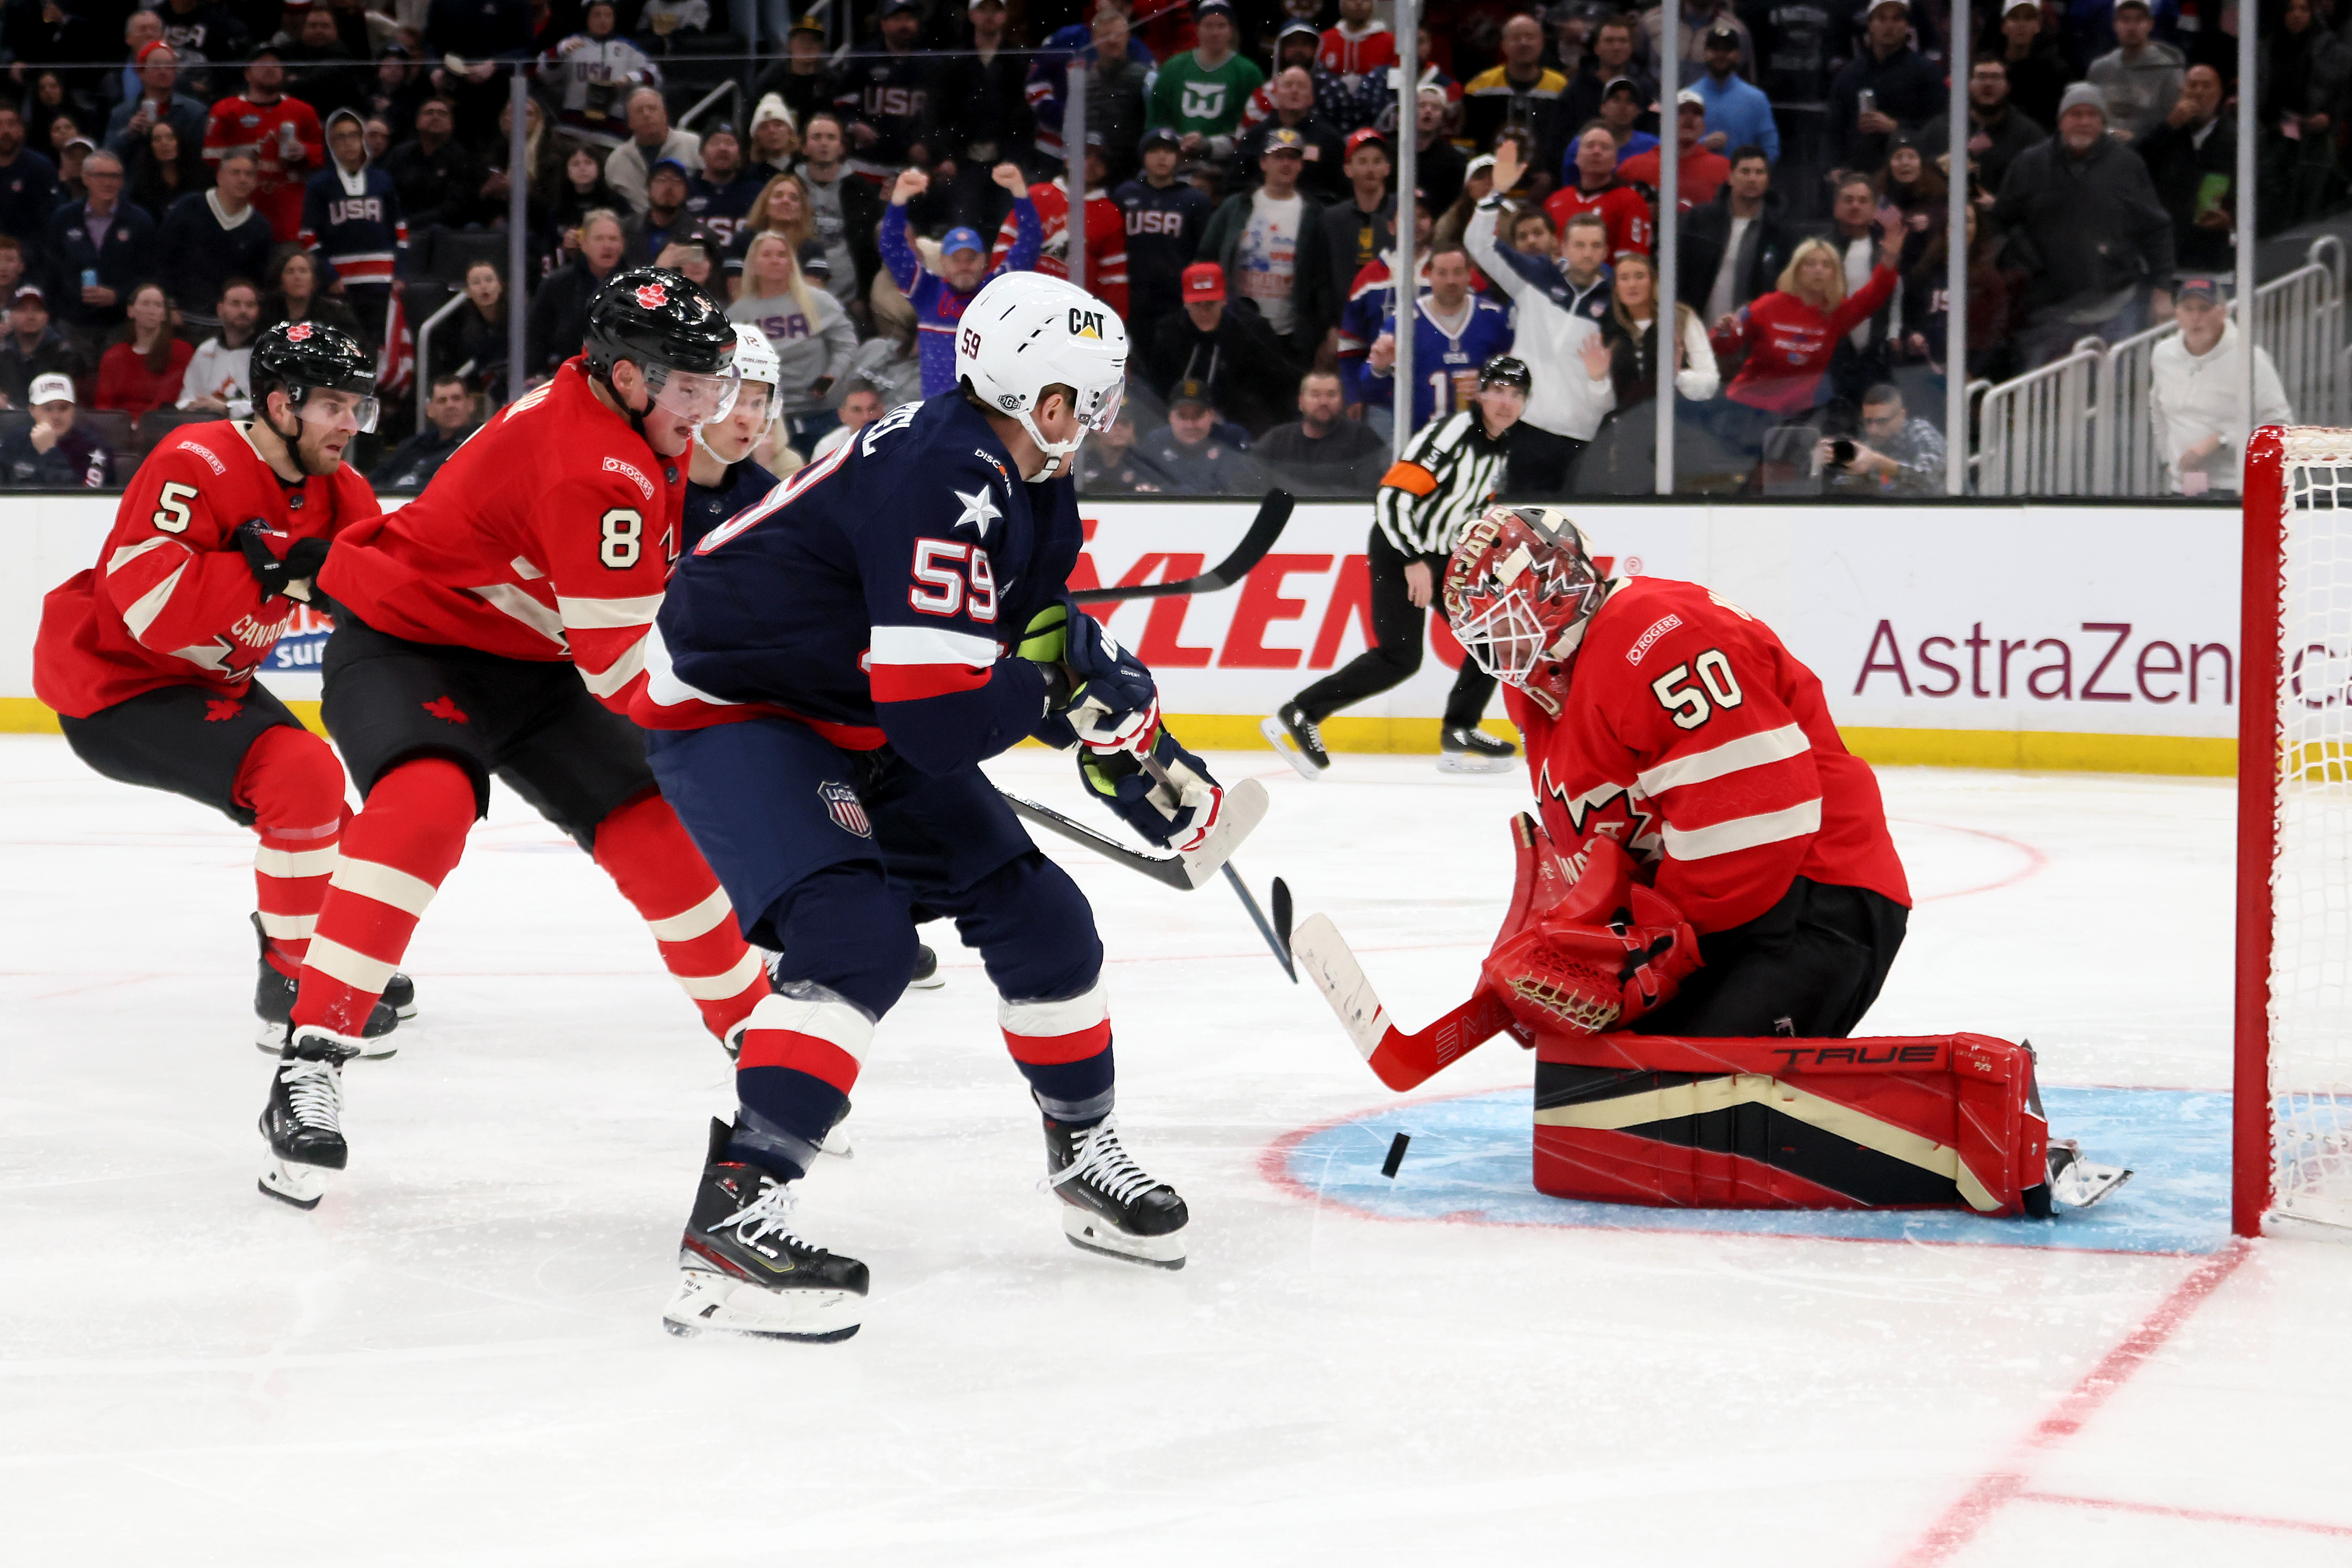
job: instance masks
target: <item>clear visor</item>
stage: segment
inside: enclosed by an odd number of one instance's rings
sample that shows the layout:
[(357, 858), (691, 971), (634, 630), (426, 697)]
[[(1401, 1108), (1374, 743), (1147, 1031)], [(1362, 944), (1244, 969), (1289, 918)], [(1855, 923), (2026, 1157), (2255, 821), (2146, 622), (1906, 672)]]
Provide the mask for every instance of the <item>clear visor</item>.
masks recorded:
[(1115, 422), (1123, 402), (1124, 381), (1115, 381), (1080, 393), (1074, 411), (1081, 424), (1087, 430), (1097, 433), (1106, 432)]
[(731, 365), (723, 372), (711, 374), (686, 371), (665, 366), (648, 365), (644, 368), (654, 407), (699, 425), (723, 418), (731, 409), (741, 385), (740, 374)]
[(1524, 687), (1545, 652), (1550, 639), (1528, 593), (1512, 588), (1450, 628), (1456, 640), (1487, 674), (1516, 687)]
[(289, 397), (299, 422), (331, 431), (339, 430), (352, 434), (372, 433), (376, 427), (380, 402), (374, 396), (331, 389), (289, 389)]

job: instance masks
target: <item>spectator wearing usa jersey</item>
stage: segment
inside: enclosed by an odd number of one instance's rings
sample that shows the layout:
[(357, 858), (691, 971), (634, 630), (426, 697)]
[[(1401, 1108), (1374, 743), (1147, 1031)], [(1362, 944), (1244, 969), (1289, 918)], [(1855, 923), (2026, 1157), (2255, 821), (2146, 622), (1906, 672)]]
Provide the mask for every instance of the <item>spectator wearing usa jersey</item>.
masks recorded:
[(1543, 204), (1557, 230), (1565, 235), (1571, 219), (1581, 214), (1593, 212), (1605, 222), (1609, 254), (1648, 253), (1653, 246), (1652, 216), (1647, 200), (1631, 183), (1620, 177), (1615, 141), (1606, 126), (1596, 124), (1582, 131), (1575, 144), (1573, 169), (1576, 180), (1554, 192)]
[(583, 13), (583, 30), (563, 38), (540, 57), (540, 79), (560, 84), (559, 120), (572, 135), (602, 149), (615, 149), (629, 136), (625, 99), (638, 85), (660, 86), (661, 69), (635, 43), (618, 35), (616, 0), (592, 0)]
[(845, 116), (852, 172), (877, 185), (908, 163), (927, 164), (931, 159), (923, 137), (932, 66), (930, 57), (918, 47), (921, 26), (919, 0), (882, 0), (878, 26), (880, 47), (857, 49), (844, 61), (835, 106)]
[(300, 243), (322, 261), (327, 279), (341, 283), (344, 300), (363, 321), (382, 321), (408, 239), (397, 190), (390, 175), (372, 163), (366, 154), (362, 120), (354, 110), (338, 110), (330, 120), (327, 134), (331, 158), (330, 168), (312, 178), (306, 193)]
[[(1440, 248), (1429, 260), (1429, 292), (1414, 300), (1411, 329), (1414, 335), (1412, 428), (1416, 432), (1433, 421), (1471, 406), (1477, 390), (1480, 370), (1489, 358), (1511, 352), (1514, 336), (1511, 312), (1507, 306), (1480, 298), (1471, 290), (1472, 263), (1466, 249), (1457, 246)], [(1392, 381), (1400, 322), (1393, 314), (1384, 321), (1366, 357), (1368, 377)]]
[(1043, 231), (1018, 164), (1004, 161), (993, 168), (994, 183), (1013, 195), (1012, 221), (1017, 235), (1002, 261), (992, 267), (980, 235), (966, 226), (950, 230), (940, 243), (939, 272), (924, 267), (908, 230), (908, 204), (926, 191), (931, 177), (917, 168), (901, 171), (883, 216), (879, 237), (880, 251), (894, 281), (916, 311), (923, 371), (922, 395), (930, 397), (955, 388), (956, 330), (966, 307), (985, 283), (1005, 273), (1032, 270), (1039, 252)]
[(127, 413), (135, 419), (158, 408), (174, 406), (183, 390), (184, 373), (194, 351), (192, 346), (173, 334), (171, 328), (172, 302), (161, 285), (150, 281), (133, 288), (127, 308), (127, 337), (110, 346), (101, 357), (92, 407)]
[(793, 446), (805, 453), (838, 422), (826, 396), (834, 384), (851, 367), (857, 345), (855, 327), (831, 295), (804, 277), (791, 248), (779, 235), (757, 235), (746, 255), (742, 292), (727, 313), (731, 320), (759, 328), (779, 359), (776, 405)]
[[(1124, 319), (1129, 306), (1125, 213), (1105, 190), (1108, 166), (1102, 131), (1087, 131), (1084, 162), (1087, 183), (1083, 212), (1086, 266), (1085, 287)], [(1051, 183), (1032, 185), (1028, 191), (1042, 233), (1039, 256), (1031, 269), (1051, 277), (1068, 278), (1068, 206), (1066, 178), (1058, 177)], [(1003, 264), (1019, 237), (1017, 217), (1009, 214), (998, 231), (990, 257), (992, 266)]]
[(1181, 308), (1181, 276), (1196, 256), (1212, 210), (1208, 198), (1191, 183), (1175, 177), (1182, 141), (1174, 127), (1161, 126), (1146, 132), (1140, 145), (1141, 172), (1112, 192), (1112, 198), (1124, 214), (1129, 285), (1129, 337), (1148, 379), (1157, 382), (1174, 374), (1153, 360), (1155, 336), (1160, 323)]

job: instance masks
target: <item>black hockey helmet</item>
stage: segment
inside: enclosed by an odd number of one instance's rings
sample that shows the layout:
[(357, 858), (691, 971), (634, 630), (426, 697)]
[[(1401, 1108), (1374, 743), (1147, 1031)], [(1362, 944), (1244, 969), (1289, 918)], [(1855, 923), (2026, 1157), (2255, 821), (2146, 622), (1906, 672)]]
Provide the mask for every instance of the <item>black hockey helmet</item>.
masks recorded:
[(1507, 352), (1493, 356), (1483, 364), (1479, 372), (1477, 384), (1480, 391), (1494, 385), (1506, 385), (1515, 387), (1524, 393), (1531, 390), (1532, 382), (1531, 371), (1524, 361)]
[(737, 334), (722, 306), (699, 286), (676, 270), (643, 266), (619, 271), (602, 287), (590, 303), (584, 345), (589, 369), (600, 379), (609, 378), (614, 363), (625, 359), (648, 371), (671, 370), (708, 375), (728, 375)]
[(261, 334), (252, 350), (249, 382), (256, 408), (265, 408), (269, 392), (283, 389), (298, 409), (308, 392), (336, 391), (355, 394), (360, 400), (360, 430), (373, 430), (376, 412), (376, 363), (353, 336), (333, 326), (310, 321), (277, 323)]

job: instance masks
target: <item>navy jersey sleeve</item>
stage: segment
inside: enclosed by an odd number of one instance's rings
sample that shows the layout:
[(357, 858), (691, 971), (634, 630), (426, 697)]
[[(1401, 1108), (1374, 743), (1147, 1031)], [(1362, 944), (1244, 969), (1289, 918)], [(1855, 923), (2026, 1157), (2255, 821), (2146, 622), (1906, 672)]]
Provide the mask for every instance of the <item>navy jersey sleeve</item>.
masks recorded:
[(868, 676), (877, 720), (895, 749), (925, 772), (942, 773), (997, 754), (1028, 736), (1044, 716), (1046, 685), (1034, 663), (1003, 654), (1020, 637), (1001, 577), (1016, 579), (1023, 562), (1001, 573), (1009, 543), (1027, 513), (993, 466), (974, 457), (910, 474), (885, 509), (858, 530), (856, 547), (870, 628)]

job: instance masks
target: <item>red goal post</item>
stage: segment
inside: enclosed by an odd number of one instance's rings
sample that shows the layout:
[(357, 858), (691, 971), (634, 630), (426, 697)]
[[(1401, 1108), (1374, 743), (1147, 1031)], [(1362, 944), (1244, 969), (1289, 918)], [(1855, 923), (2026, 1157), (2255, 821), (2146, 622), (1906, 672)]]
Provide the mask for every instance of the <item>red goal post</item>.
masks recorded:
[(2243, 497), (2234, 1028), (2232, 1228), (2241, 1235), (2258, 1235), (2267, 1216), (2352, 1226), (2352, 430), (2265, 426), (2248, 442)]

